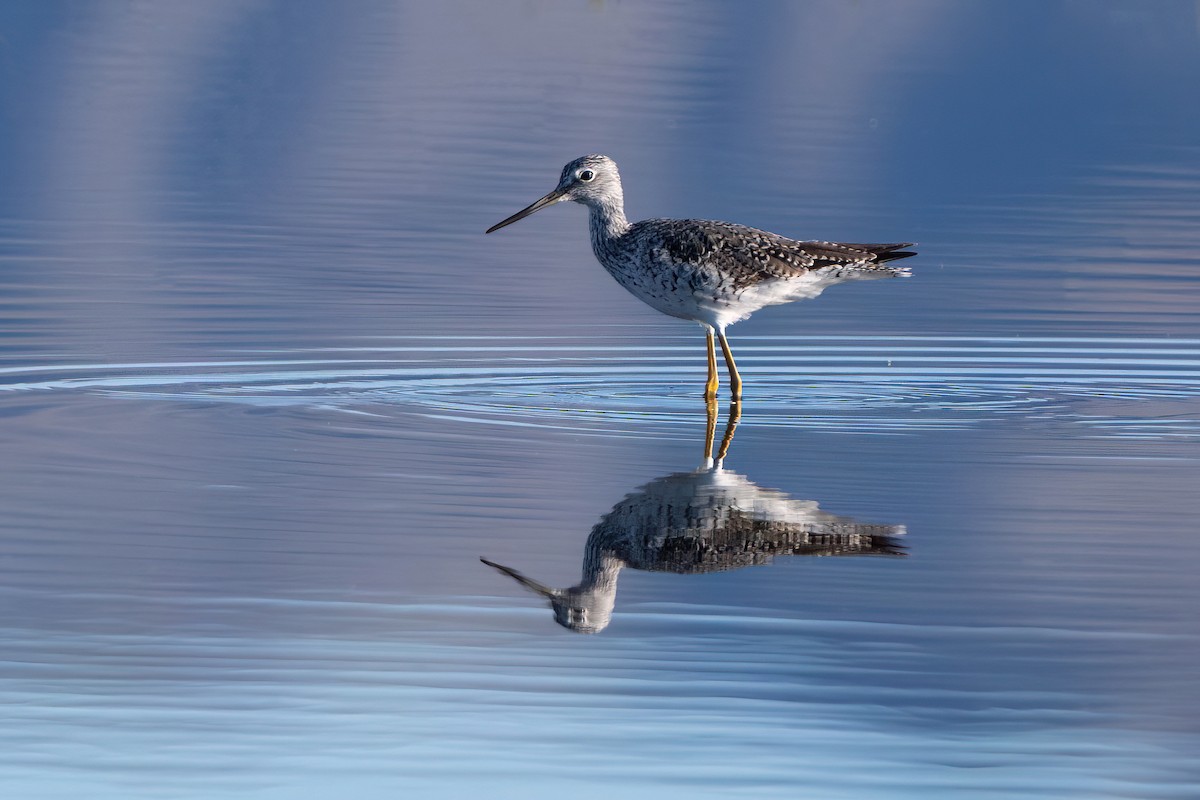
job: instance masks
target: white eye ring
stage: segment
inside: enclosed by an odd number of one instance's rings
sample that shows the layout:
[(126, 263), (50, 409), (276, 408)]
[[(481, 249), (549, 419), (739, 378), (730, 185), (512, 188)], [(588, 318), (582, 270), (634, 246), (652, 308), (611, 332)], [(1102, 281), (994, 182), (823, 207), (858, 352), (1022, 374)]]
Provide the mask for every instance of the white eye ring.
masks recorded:
[(592, 170), (586, 169), (579, 172), (578, 175), (579, 180), (585, 182), (589, 182), (593, 180), (595, 176), (595, 174)]

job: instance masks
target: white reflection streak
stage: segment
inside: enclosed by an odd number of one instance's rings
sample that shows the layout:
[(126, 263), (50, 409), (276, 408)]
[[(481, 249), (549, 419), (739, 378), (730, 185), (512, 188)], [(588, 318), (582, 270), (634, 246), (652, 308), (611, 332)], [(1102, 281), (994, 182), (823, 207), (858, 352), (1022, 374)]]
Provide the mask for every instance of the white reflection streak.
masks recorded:
[(172, 127), (209, 78), (206, 68), (214, 52), (213, 43), (264, 4), (258, 0), (207, 0), (203, 3), (103, 4), (92, 6), (93, 23), (81, 26), (87, 33), (68, 39), (60, 56), (62, 71), (57, 120), (50, 128), (57, 134), (47, 145), (45, 212), (52, 218), (69, 220), (79, 234), (103, 234), (111, 223), (144, 223), (157, 220), (164, 187), (153, 184), (169, 173), (162, 165), (170, 150)]
[[(896, 90), (895, 65), (911, 58), (914, 42), (954, 40), (946, 29), (971, 18), (970, 10), (959, 4), (930, 0), (923, 2), (887, 3), (780, 3), (779, 18), (766, 25), (768, 54), (753, 61), (762, 70), (749, 81), (737, 112), (755, 121), (745, 126), (745, 141), (739, 143), (745, 152), (773, 151), (782, 155), (788, 168), (802, 169), (805, 180), (793, 184), (795, 192), (810, 194), (813, 186), (821, 186), (820, 205), (844, 191), (857, 197), (878, 192), (877, 174), (881, 168), (887, 136), (871, 136), (874, 126), (888, 122), (877, 117), (904, 104), (888, 96)], [(782, 232), (802, 238), (808, 235), (804, 230)], [(771, 191), (785, 193), (786, 185), (776, 185)]]
[(207, 0), (203, 3), (99, 4), (87, 7), (93, 18), (75, 24), (81, 32), (65, 38), (55, 61), (62, 72), (50, 80), (62, 87), (43, 150), (42, 195), (34, 200), (36, 216), (55, 221), (54, 242), (48, 245), (74, 296), (90, 298), (90, 302), (74, 304), (63, 324), (113, 340), (155, 341), (161, 321), (141, 311), (150, 304), (156, 276), (147, 273), (158, 261), (146, 252), (159, 246), (150, 227), (162, 220), (172, 171), (167, 168), (179, 123), (210, 77), (211, 60), (218, 40), (264, 4), (255, 0)]

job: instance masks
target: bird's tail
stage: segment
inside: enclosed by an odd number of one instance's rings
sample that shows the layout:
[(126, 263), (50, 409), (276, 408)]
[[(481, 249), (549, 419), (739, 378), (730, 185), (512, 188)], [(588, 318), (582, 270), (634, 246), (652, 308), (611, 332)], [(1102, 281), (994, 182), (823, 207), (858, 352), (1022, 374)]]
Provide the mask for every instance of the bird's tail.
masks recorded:
[(915, 243), (895, 243), (891, 244), (852, 244), (848, 246), (870, 252), (876, 256), (876, 263), (884, 263), (917, 255), (917, 251), (905, 249), (915, 247)]
[(917, 255), (917, 251), (905, 249), (914, 247), (915, 243), (911, 243), (869, 244), (852, 244), (848, 246), (875, 254), (875, 259), (869, 266), (874, 267), (879, 266), (881, 271), (900, 277), (907, 277), (911, 275), (910, 269), (906, 267), (882, 267), (886, 263)]

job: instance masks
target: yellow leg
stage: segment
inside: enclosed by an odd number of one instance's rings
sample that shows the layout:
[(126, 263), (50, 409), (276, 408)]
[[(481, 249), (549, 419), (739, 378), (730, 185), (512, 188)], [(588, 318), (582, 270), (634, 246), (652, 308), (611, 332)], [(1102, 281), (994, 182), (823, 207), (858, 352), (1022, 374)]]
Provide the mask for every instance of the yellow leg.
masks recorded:
[(710, 401), (716, 398), (718, 387), (718, 377), (715, 354), (713, 329), (708, 328), (706, 334), (708, 373), (705, 392), (705, 399)]
[(730, 378), (731, 397), (731, 401), (735, 403), (739, 402), (741, 398), (742, 383), (734, 360), (725, 335), (723, 331), (717, 333)]

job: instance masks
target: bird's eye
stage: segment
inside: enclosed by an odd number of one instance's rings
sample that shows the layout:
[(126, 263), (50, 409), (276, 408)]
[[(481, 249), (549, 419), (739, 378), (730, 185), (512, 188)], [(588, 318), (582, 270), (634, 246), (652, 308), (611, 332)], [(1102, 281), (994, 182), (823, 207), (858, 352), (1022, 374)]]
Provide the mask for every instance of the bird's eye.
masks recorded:
[(593, 180), (596, 174), (591, 170), (586, 169), (581, 171), (578, 175), (578, 179), (584, 182), (589, 182)]

